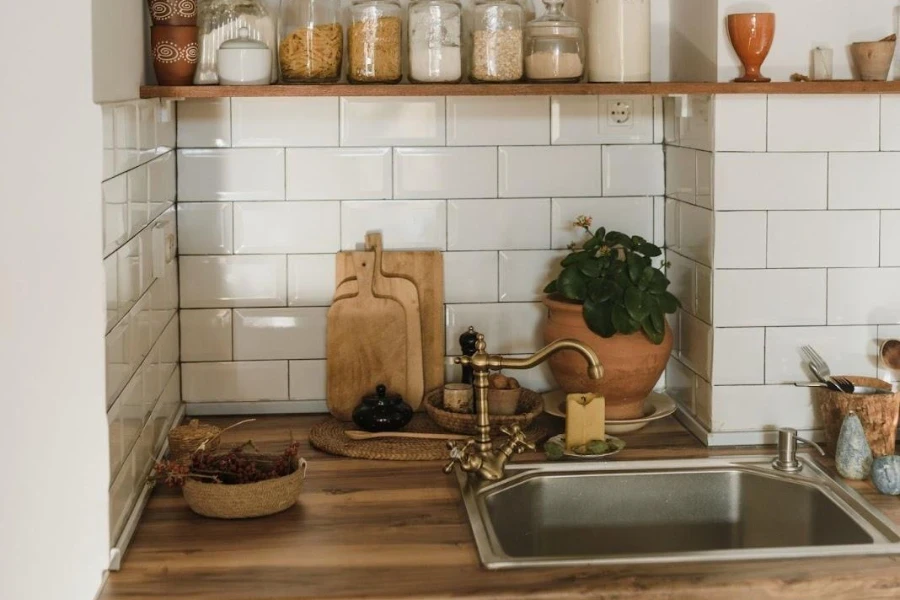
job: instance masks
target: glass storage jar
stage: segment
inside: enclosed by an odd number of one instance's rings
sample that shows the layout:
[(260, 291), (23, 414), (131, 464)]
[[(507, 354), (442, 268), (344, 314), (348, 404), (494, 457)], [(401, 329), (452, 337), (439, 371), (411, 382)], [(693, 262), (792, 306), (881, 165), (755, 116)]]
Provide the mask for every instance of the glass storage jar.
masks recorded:
[(513, 82), (521, 79), (523, 72), (523, 37), (524, 13), (520, 5), (510, 0), (476, 0), (472, 21), (471, 79), (475, 82)]
[(563, 11), (564, 0), (544, 0), (546, 11), (542, 17), (526, 24), (524, 37), (525, 75), (529, 81), (579, 81), (584, 74), (585, 46), (582, 27), (577, 21), (567, 16)]
[(461, 3), (457, 0), (411, 0), (408, 11), (408, 31), (407, 35), (410, 81), (418, 83), (449, 82), (459, 82), (462, 76), (461, 37)]
[(249, 39), (260, 41), (266, 44), (272, 56), (271, 82), (277, 81), (277, 67), (275, 53), (276, 39), (275, 22), (260, 0), (201, 0), (198, 6), (198, 34), (200, 55), (194, 79), (194, 85), (211, 85), (218, 84), (217, 65), (217, 54), (222, 44), (227, 41), (240, 38), (240, 30), (247, 27)]
[(350, 9), (351, 23), (348, 35), (348, 49), (349, 59), (348, 80), (355, 83), (398, 83), (402, 77), (401, 64), (401, 9), (398, 0), (354, 0)]
[(340, 0), (281, 0), (279, 28), (279, 62), (281, 70), (281, 80), (286, 83), (331, 83), (340, 80), (343, 51), (343, 29), (340, 17), (341, 11)]
[(522, 7), (524, 14), (524, 23), (526, 24), (531, 21), (535, 19), (536, 15), (535, 3), (534, 0), (516, 0), (516, 3)]

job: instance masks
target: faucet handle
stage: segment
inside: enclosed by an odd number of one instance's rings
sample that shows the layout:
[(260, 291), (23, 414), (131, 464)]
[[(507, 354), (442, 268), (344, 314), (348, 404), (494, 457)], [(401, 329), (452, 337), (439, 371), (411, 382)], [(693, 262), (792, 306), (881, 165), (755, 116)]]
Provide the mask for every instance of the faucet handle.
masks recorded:
[(470, 452), (475, 443), (475, 439), (468, 439), (465, 443), (461, 444), (454, 441), (448, 441), (447, 446), (450, 451), (450, 460), (447, 465), (443, 468), (444, 473), (448, 474), (452, 472), (455, 465), (462, 462)]
[(522, 453), (527, 449), (533, 452), (536, 451), (536, 446), (532, 443), (528, 442), (524, 433), (518, 425), (514, 425), (510, 427), (504, 426), (500, 428), (501, 432), (508, 436), (509, 439), (507, 443), (514, 453)]

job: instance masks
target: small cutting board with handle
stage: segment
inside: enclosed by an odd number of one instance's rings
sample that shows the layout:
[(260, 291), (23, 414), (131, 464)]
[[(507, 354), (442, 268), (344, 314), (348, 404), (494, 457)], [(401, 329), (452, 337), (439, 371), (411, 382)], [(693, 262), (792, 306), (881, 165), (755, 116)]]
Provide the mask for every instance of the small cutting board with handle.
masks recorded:
[(377, 297), (373, 292), (374, 261), (370, 253), (355, 253), (352, 258), (354, 271), (358, 280), (357, 295), (340, 298), (333, 303), (328, 312), (326, 349), (327, 363), (327, 406), (332, 415), (341, 420), (351, 421), (353, 411), (364, 396), (372, 393), (378, 384), (384, 384), (390, 391), (398, 393), (405, 388), (407, 379), (407, 337), (406, 314), (402, 305), (394, 299)]

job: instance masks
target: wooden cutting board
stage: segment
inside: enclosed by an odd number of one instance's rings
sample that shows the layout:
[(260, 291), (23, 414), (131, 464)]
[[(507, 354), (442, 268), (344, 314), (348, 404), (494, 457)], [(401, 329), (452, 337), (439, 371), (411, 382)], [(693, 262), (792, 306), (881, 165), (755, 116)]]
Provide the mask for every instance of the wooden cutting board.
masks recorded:
[(407, 336), (406, 314), (402, 305), (394, 299), (377, 297), (373, 293), (372, 281), (375, 265), (371, 254), (355, 252), (351, 258), (351, 267), (358, 279), (358, 294), (336, 300), (328, 310), (326, 347), (327, 365), (327, 406), (332, 415), (341, 420), (351, 421), (353, 409), (360, 403), (363, 396), (372, 394), (378, 384), (383, 384), (390, 390), (403, 390), (407, 381)]
[[(424, 387), (426, 392), (444, 385), (444, 352), (445, 348), (444, 321), (444, 294), (443, 257), (440, 251), (385, 251), (382, 256), (382, 274), (388, 277), (401, 277), (412, 281), (418, 290), (421, 324), (423, 355)], [(356, 292), (353, 257), (357, 252), (339, 252), (336, 261), (336, 280), (338, 287), (336, 298)]]

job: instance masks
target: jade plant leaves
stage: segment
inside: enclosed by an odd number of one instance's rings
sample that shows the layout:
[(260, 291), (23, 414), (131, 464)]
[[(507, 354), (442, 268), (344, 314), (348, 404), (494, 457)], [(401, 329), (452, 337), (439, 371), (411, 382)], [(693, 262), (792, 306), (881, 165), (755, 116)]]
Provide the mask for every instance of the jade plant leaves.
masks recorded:
[(567, 298), (571, 300), (582, 301), (585, 299), (587, 291), (587, 283), (577, 266), (568, 266), (561, 273), (557, 281), (558, 290)]

